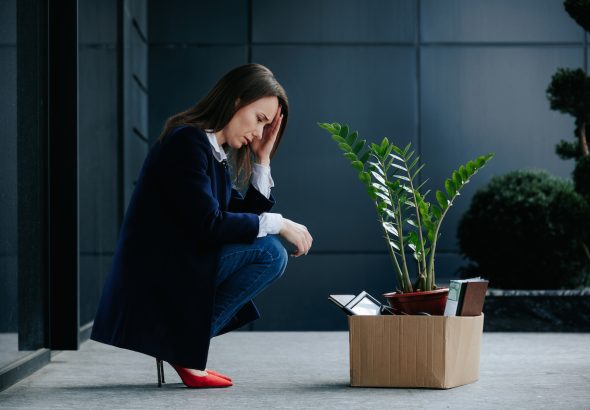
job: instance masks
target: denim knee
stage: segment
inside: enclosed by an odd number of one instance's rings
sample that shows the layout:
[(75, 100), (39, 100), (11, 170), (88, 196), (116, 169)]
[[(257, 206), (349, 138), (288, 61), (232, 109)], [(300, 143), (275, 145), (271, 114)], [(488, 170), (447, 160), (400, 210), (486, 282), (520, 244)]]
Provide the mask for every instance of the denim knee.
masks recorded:
[(273, 271), (275, 272), (276, 278), (280, 277), (283, 273), (286, 267), (288, 260), (288, 254), (285, 248), (279, 239), (274, 235), (268, 235), (260, 239), (264, 244), (264, 248), (268, 253), (271, 260), (268, 262), (271, 263), (273, 267)]

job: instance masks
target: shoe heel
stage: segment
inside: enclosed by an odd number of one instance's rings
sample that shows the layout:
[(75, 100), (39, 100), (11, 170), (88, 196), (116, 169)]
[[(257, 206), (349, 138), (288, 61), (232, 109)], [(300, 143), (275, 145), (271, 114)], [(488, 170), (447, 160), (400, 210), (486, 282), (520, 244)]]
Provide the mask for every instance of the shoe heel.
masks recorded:
[(163, 361), (160, 359), (156, 359), (157, 370), (158, 386), (158, 387), (162, 387), (162, 383), (163, 385), (165, 382), (164, 372), (163, 365)]

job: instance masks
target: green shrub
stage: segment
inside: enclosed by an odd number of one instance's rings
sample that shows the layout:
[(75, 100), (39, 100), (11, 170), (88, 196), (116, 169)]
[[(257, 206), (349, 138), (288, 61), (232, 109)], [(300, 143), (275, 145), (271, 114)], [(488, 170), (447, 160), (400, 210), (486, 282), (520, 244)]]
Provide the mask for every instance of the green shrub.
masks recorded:
[(458, 228), (458, 239), (462, 254), (471, 260), (472, 264), (462, 269), (462, 277), (480, 275), (489, 279), (491, 287), (509, 289), (550, 289), (583, 287), (590, 285), (590, 255), (588, 249), (590, 234), (590, 207), (583, 197), (576, 192), (571, 181), (555, 177), (544, 171), (522, 170), (492, 178), (488, 185), (477, 191), (467, 212), (463, 215)]

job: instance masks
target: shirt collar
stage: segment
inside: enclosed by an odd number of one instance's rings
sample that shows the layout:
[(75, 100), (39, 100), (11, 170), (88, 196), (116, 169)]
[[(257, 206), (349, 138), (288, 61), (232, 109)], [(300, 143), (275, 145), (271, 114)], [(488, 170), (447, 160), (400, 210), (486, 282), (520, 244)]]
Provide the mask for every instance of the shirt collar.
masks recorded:
[(213, 155), (218, 162), (223, 162), (221, 161), (227, 160), (227, 156), (225, 152), (218, 144), (216, 137), (214, 133), (206, 130), (206, 134), (213, 149), (212, 152)]

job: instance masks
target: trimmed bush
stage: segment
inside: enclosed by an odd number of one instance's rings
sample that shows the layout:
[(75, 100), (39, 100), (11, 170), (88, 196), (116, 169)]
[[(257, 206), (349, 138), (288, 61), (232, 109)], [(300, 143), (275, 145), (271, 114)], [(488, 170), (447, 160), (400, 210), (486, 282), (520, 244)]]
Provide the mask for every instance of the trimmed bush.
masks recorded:
[(555, 177), (544, 171), (536, 170), (520, 170), (492, 178), (489, 184), (476, 192), (469, 208), (460, 221), (458, 228), (458, 237), (461, 253), (474, 263), (462, 269), (462, 277), (480, 275), (490, 280), (490, 287), (508, 289), (545, 289), (576, 288), (590, 285), (590, 255), (587, 250), (590, 245), (590, 206), (581, 195), (576, 192), (571, 181)]

